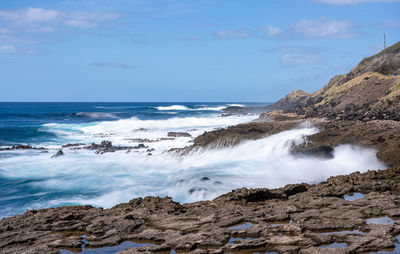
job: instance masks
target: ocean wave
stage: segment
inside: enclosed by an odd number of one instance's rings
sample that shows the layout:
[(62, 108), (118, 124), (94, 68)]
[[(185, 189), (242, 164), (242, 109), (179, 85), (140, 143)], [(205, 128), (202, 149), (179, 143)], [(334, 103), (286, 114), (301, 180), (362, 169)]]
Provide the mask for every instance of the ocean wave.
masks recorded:
[(192, 110), (192, 109), (186, 106), (182, 105), (173, 105), (171, 106), (162, 106), (154, 107), (158, 110), (162, 110), (166, 111), (171, 110)]
[(64, 156), (56, 159), (49, 158), (49, 154), (40, 154), (36, 156), (21, 156), (10, 158), (5, 158), (2, 168), (2, 176), (12, 179), (41, 178), (40, 182), (30, 184), (39, 192), (57, 192), (61, 195), (50, 195), (47, 201), (43, 203), (43, 207), (54, 206), (67, 203), (82, 204), (88, 204), (105, 207), (110, 207), (118, 203), (126, 202), (135, 197), (151, 195), (162, 196), (171, 196), (174, 200), (182, 202), (191, 202), (201, 200), (212, 199), (233, 189), (241, 187), (255, 188), (260, 187), (273, 188), (280, 187), (286, 184), (303, 182), (314, 183), (326, 180), (331, 175), (346, 174), (356, 171), (364, 172), (370, 169), (386, 168), (376, 157), (376, 151), (348, 145), (343, 145), (335, 148), (332, 159), (293, 156), (290, 152), (291, 144), (302, 142), (306, 136), (316, 133), (318, 129), (311, 127), (305, 127), (275, 134), (259, 140), (245, 142), (235, 147), (211, 150), (207, 149), (197, 151), (185, 156), (178, 156), (168, 153), (162, 153), (149, 156), (145, 153), (126, 153), (122, 151), (98, 156), (91, 151), (81, 150), (66, 151)]
[(233, 108), (233, 106), (238, 107), (245, 107), (245, 105), (241, 104), (228, 104), (228, 106), (232, 106)]
[(193, 110), (205, 111), (209, 110), (210, 111), (218, 111), (222, 110), (226, 108), (226, 106), (218, 106), (216, 107), (202, 107), (196, 108)]
[(115, 119), (119, 118), (118, 116), (112, 113), (98, 112), (79, 112), (77, 113), (73, 113), (72, 116), (75, 117), (94, 118), (92, 119), (106, 118), (110, 118)]
[(196, 107), (192, 108), (182, 105), (163, 106), (155, 107), (157, 110), (164, 111), (176, 110), (185, 111), (220, 111), (228, 107), (229, 106), (237, 106), (244, 107), (244, 105), (240, 104), (228, 104), (224, 106), (214, 106), (200, 105)]
[[(73, 124), (51, 123), (45, 124), (41, 126), (40, 131), (55, 134), (60, 140), (60, 142), (81, 142), (85, 143), (94, 142), (99, 142), (103, 139), (109, 140), (118, 145), (129, 145), (129, 139), (136, 138), (143, 138), (154, 139), (166, 137), (168, 132), (172, 131), (183, 132), (188, 132), (194, 137), (201, 134), (206, 131), (247, 122), (249, 122), (257, 118), (257, 116), (238, 116), (218, 117), (214, 114), (209, 116), (195, 117), (172, 117), (167, 119), (151, 120), (142, 120), (135, 117), (110, 121), (103, 121), (88, 123)], [(168, 144), (177, 147), (185, 146), (187, 141), (183, 143), (178, 140), (172, 141)], [(146, 133), (137, 133), (137, 129), (146, 129)]]

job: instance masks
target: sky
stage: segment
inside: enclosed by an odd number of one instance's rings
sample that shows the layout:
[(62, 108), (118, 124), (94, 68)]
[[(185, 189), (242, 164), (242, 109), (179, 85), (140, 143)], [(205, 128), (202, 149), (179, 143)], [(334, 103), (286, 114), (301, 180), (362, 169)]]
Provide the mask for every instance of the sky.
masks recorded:
[(346, 73), (365, 57), (375, 54), (384, 48), (382, 34), (386, 33), (387, 46), (400, 41), (400, 0), (141, 0), (0, 0), (0, 101), (39, 101), (154, 102), (158, 101), (187, 102), (273, 102), (296, 88), (312, 93), (325, 85), (334, 75)]

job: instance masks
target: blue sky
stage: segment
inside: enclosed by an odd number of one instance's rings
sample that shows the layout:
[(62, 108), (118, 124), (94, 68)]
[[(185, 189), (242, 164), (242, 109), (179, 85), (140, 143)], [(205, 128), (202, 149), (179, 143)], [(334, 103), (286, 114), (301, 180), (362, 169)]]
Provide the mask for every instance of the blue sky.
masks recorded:
[(326, 84), (333, 75), (347, 72), (364, 57), (374, 54), (383, 48), (383, 35), (385, 31), (389, 46), (400, 39), (400, 0), (179, 0), (0, 0), (0, 101), (125, 101), (129, 102), (150, 101), (256, 101), (260, 102), (275, 101), (297, 87), (311, 93)]

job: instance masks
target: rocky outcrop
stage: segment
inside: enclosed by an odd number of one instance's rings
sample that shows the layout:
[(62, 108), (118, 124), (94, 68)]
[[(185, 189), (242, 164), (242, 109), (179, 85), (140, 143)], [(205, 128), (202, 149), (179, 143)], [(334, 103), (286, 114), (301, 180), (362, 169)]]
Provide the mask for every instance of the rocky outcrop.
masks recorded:
[(189, 133), (185, 132), (168, 132), (167, 136), (170, 137), (192, 137)]
[[(0, 223), (0, 253), (57, 253), (61, 249), (80, 251), (82, 243), (87, 248), (100, 248), (106, 246), (114, 246), (126, 241), (153, 244), (148, 246), (128, 249), (119, 253), (168, 252), (172, 249), (178, 252), (205, 253), (272, 251), (283, 253), (307, 253), (324, 252), (323, 247), (336, 243), (329, 251), (333, 253), (363, 253), (393, 248), (396, 236), (400, 233), (400, 224), (397, 220), (400, 216), (400, 168), (392, 168), (387, 170), (377, 171), (369, 171), (363, 174), (357, 172), (346, 176), (331, 177), (326, 182), (315, 185), (302, 184), (290, 185), (277, 189), (239, 189), (223, 195), (212, 201), (205, 201), (182, 205), (168, 198), (150, 197), (134, 199), (127, 203), (121, 204), (109, 209), (105, 209), (88, 206), (72, 206), (28, 211), (24, 214), (2, 219)], [(361, 198), (351, 201), (343, 195), (351, 196), (356, 191)]]
[(56, 154), (52, 155), (51, 158), (56, 158), (64, 155), (64, 154), (62, 150), (58, 150)]
[(18, 145), (14, 145), (10, 147), (4, 147), (0, 148), (0, 151), (4, 151), (17, 150), (47, 150), (43, 147), (33, 147), (29, 145), (24, 145), (20, 144)]
[(378, 54), (364, 59), (348, 73), (344, 75), (338, 75), (332, 78), (327, 85), (314, 93), (308, 94), (300, 90), (296, 90), (286, 96), (274, 104), (267, 106), (272, 110), (282, 110), (294, 113), (308, 117), (325, 117), (329, 119), (354, 120), (361, 120), (368, 121), (378, 119), (395, 120), (400, 122), (400, 75), (394, 76), (393, 73), (400, 73), (400, 41), (392, 46), (384, 50)]
[[(193, 145), (182, 149), (176, 149), (179, 151), (187, 152), (201, 148), (217, 148), (233, 146), (247, 140), (254, 140), (258, 139), (274, 134), (287, 130), (293, 129), (295, 127), (304, 122), (304, 119), (293, 120), (272, 122), (255, 122), (244, 124), (240, 124), (238, 125), (212, 131), (205, 132), (201, 135), (195, 138)], [(321, 119), (310, 119), (309, 122), (317, 122), (322, 121)]]
[(292, 152), (298, 154), (304, 153), (308, 151), (315, 151), (324, 147), (327, 149), (335, 147), (342, 144), (350, 144), (377, 149), (377, 157), (388, 165), (393, 166), (400, 166), (400, 122), (389, 120), (376, 120), (367, 122), (359, 121), (329, 121), (321, 122), (317, 125), (322, 131), (307, 137), (305, 142), (294, 147), (293, 145)]
[(223, 113), (222, 116), (239, 115), (258, 114), (260, 114), (270, 110), (268, 107), (269, 106), (258, 106), (260, 107), (254, 106), (247, 107), (237, 106), (230, 106), (223, 109), (222, 110)]
[(102, 154), (110, 152), (114, 152), (122, 150), (136, 149), (147, 148), (147, 147), (142, 144), (140, 144), (137, 146), (131, 147), (117, 146), (113, 146), (111, 141), (105, 141), (107, 140), (103, 141), (99, 144), (92, 143), (91, 145), (84, 147), (84, 149), (95, 150), (96, 150), (95, 153), (98, 154)]

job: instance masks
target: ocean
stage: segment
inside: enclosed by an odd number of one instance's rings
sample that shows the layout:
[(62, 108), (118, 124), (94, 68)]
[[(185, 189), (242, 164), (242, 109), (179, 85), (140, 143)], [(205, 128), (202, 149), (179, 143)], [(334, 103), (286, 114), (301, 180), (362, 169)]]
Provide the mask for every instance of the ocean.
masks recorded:
[[(170, 196), (175, 200), (183, 203), (211, 199), (239, 187), (264, 187), (271, 188), (280, 187), (286, 184), (303, 182), (316, 183), (334, 175), (386, 167), (376, 158), (374, 150), (361, 148), (353, 145), (344, 145), (334, 148), (334, 158), (328, 159), (292, 156), (289, 151), (291, 144), (303, 142), (305, 137), (320, 131), (310, 124), (304, 123), (297, 128), (257, 140), (244, 142), (237, 146), (227, 148), (198, 150), (183, 156), (168, 151), (172, 148), (180, 148), (193, 144), (193, 138), (207, 131), (256, 120), (259, 115), (223, 116), (221, 109), (230, 106), (261, 106), (267, 103), (83, 103), (20, 103), (2, 102), (0, 106), (0, 148), (6, 148), (18, 144), (25, 144), (46, 149), (8, 150), (0, 151), (0, 218), (20, 214), (29, 209), (36, 209), (69, 205), (90, 205), (108, 208), (122, 202), (127, 202), (133, 198), (151, 195), (158, 196)], [(94, 150), (67, 148), (62, 148), (64, 155), (56, 158), (50, 158), (66, 143), (82, 143), (87, 145), (104, 141), (111, 141), (114, 146), (136, 146), (143, 143), (147, 148), (132, 150), (129, 154), (125, 150), (102, 154), (96, 154)], [(188, 132), (192, 137), (168, 137), (168, 132)]]

